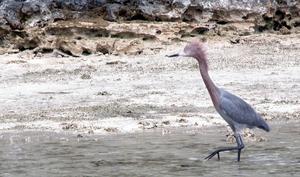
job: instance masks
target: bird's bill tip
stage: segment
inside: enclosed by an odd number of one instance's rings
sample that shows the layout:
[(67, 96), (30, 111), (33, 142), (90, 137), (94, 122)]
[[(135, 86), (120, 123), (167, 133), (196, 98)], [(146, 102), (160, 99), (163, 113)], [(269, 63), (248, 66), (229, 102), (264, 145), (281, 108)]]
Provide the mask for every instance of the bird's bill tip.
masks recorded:
[(176, 54), (166, 55), (166, 57), (176, 57), (180, 56), (178, 53)]
[(177, 53), (169, 55), (166, 55), (166, 57), (177, 57), (182, 56), (183, 57), (187, 56), (183, 50), (181, 51), (180, 51)]

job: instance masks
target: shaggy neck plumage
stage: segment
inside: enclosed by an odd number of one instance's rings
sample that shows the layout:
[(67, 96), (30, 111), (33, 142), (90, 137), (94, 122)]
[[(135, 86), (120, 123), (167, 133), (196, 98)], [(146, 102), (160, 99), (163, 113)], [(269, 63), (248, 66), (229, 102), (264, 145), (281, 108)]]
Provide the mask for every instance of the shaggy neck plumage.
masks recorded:
[[(200, 71), (202, 78), (209, 93), (213, 103), (215, 107), (217, 106), (219, 102), (218, 100), (219, 94), (219, 90), (215, 85), (211, 79), (208, 73), (208, 66), (206, 58), (204, 58), (195, 57), (197, 60), (199, 64)], [(203, 55), (201, 56), (203, 57)]]

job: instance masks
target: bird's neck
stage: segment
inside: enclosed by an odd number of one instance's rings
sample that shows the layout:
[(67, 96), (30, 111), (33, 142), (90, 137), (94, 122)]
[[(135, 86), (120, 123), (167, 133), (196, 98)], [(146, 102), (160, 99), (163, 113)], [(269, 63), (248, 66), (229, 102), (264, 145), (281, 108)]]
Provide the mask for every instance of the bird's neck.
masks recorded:
[(211, 79), (208, 73), (208, 66), (206, 61), (204, 60), (201, 61), (201, 63), (198, 59), (199, 64), (200, 72), (206, 87), (209, 93), (213, 103), (215, 107), (218, 105), (219, 99), (219, 89), (215, 85)]

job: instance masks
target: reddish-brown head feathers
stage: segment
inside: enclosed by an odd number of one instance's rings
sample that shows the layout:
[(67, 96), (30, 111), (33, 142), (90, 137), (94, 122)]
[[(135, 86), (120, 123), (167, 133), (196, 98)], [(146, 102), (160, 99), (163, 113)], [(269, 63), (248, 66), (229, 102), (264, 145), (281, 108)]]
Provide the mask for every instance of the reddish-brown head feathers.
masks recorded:
[(202, 43), (198, 41), (193, 41), (186, 45), (186, 48), (185, 46), (184, 51), (187, 55), (196, 59), (197, 59), (200, 65), (204, 65), (207, 70), (207, 59), (205, 51)]

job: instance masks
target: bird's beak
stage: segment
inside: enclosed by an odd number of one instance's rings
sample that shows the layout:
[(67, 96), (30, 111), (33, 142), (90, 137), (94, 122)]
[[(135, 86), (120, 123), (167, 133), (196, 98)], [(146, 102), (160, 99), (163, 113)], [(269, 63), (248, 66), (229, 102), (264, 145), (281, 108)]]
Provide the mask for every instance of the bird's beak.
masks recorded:
[(177, 54), (166, 55), (166, 57), (178, 57), (179, 56), (178, 52)]
[(186, 56), (186, 55), (183, 50), (178, 53), (173, 54), (169, 55), (166, 55), (166, 57), (173, 57)]

